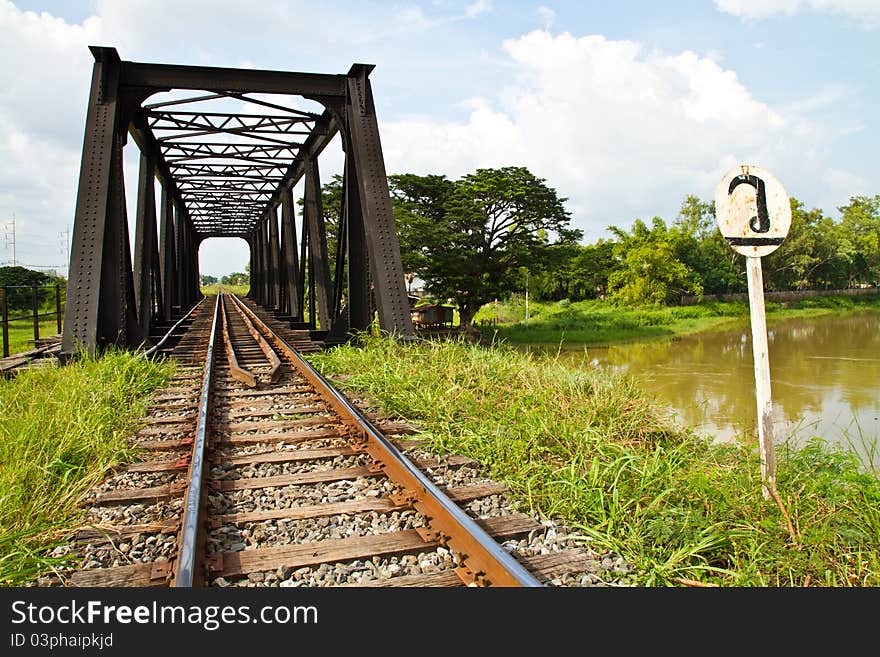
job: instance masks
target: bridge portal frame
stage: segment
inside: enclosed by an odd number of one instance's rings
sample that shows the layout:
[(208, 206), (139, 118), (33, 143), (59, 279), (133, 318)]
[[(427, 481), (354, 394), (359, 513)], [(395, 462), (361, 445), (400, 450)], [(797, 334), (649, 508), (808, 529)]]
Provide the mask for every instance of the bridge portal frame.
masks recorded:
[[(114, 47), (89, 46), (94, 57), (75, 213), (61, 354), (69, 357), (81, 349), (93, 353), (112, 343), (130, 348), (152, 345), (158, 330), (189, 310), (200, 299), (198, 247), (208, 237), (241, 237), (250, 245), (251, 297), (277, 316), (340, 340), (370, 326), (374, 307), (381, 330), (405, 336), (414, 335), (369, 75), (374, 66), (354, 63), (346, 75), (141, 63), (121, 60)], [(243, 94), (283, 94), (318, 101), (325, 111), (300, 120), (313, 124), (301, 143), (260, 137), (293, 157), (282, 166), (265, 160), (273, 146), (188, 143), (190, 156), (214, 148), (254, 154), (251, 165), (223, 174), (261, 180), (257, 183), (216, 181), (198, 190), (197, 175), (180, 175), (166, 143), (154, 133), (155, 119), (145, 101), (154, 94), (174, 90), (200, 90), (212, 97), (244, 98)], [(338, 133), (344, 150), (343, 199), (339, 220), (335, 272), (330, 272), (318, 157)], [(123, 174), (123, 148), (130, 136), (140, 150), (134, 253), (132, 264)], [(299, 254), (292, 188), (303, 178), (305, 191)], [(219, 133), (235, 131), (216, 127), (212, 113), (173, 119), (191, 130), (200, 119)], [(263, 117), (277, 132), (302, 135), (272, 117)], [(258, 199), (243, 210), (234, 205), (235, 198)], [(161, 184), (158, 230), (154, 180)], [(219, 170), (190, 164), (188, 174)], [(283, 170), (281, 176), (258, 178), (268, 169)], [(192, 202), (196, 192), (209, 201), (207, 206)]]

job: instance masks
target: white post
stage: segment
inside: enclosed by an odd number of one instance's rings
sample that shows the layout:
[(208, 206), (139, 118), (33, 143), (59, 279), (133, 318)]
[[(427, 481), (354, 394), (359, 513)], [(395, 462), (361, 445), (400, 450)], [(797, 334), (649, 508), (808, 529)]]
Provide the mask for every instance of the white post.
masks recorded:
[(768, 343), (766, 324), (761, 257), (747, 257), (747, 275), (750, 309), (758, 423), (758, 435), (760, 451), (762, 483), (762, 491), (765, 499), (770, 499), (769, 485), (775, 489), (775, 481), (776, 477), (772, 425), (772, 409)]
[(527, 269), (526, 274), (526, 279), (525, 302), (525, 326), (528, 327), (529, 321), (529, 272)]

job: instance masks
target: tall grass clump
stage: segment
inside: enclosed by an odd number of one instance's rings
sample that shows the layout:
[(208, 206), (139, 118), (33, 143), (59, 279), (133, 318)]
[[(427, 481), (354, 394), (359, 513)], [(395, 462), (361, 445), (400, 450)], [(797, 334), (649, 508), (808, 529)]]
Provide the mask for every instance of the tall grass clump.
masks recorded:
[(9, 380), (0, 380), (0, 585), (18, 585), (51, 568), (55, 560), (49, 555), (53, 537), (76, 521), (76, 502), (83, 492), (103, 479), (113, 467), (130, 459), (132, 454), (127, 442), (145, 411), (145, 398), (170, 377), (174, 367), (170, 361), (152, 361), (121, 350), (109, 350), (98, 358), (82, 355), (64, 367), (26, 370)]
[(842, 585), (880, 585), (880, 483), (873, 474), (861, 472), (853, 454), (833, 452), (816, 440), (803, 450), (778, 453), (778, 485), (784, 508), (762, 499), (759, 462), (755, 450), (741, 445), (719, 445), (680, 427), (631, 380), (588, 366), (572, 367), (519, 352), (503, 344), (487, 348), (456, 342), (403, 342), (366, 336), (362, 346), (343, 346), (309, 357), (329, 377), (338, 376), (342, 386), (366, 394), (387, 412), (418, 421), (433, 450), (463, 454), (483, 463), (491, 476), (506, 483), (520, 508), (563, 521), (578, 529), (592, 548), (617, 552), (636, 567), (636, 582), (651, 586), (698, 583), (733, 586)]

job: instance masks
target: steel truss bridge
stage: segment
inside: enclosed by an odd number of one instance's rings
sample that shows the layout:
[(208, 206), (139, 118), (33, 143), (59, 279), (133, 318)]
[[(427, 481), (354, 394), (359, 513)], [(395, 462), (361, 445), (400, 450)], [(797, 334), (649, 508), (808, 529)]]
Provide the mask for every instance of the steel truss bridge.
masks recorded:
[[(91, 46), (94, 58), (75, 214), (61, 354), (71, 357), (81, 348), (93, 353), (111, 344), (132, 348), (151, 345), (164, 328), (200, 301), (198, 248), (206, 238), (237, 237), (246, 240), (250, 249), (251, 298), (278, 317), (339, 342), (369, 326), (375, 314), (383, 331), (409, 336), (413, 329), (369, 76), (373, 66), (355, 63), (345, 75), (123, 62), (114, 48)], [(333, 270), (331, 273), (318, 156), (338, 133), (344, 153), (344, 172)], [(140, 151), (134, 245), (131, 250), (123, 172), (123, 148), (130, 136)], [(303, 180), (301, 229), (297, 235), (292, 188)], [(324, 111), (302, 109), (304, 98)], [(162, 190), (157, 202), (156, 180)]]

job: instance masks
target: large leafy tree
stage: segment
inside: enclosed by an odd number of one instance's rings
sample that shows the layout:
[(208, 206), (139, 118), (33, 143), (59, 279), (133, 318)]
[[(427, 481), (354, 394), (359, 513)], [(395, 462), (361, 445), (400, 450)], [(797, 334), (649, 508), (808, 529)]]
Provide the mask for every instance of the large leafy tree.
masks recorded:
[[(555, 190), (524, 167), (504, 167), (497, 169), (479, 169), (450, 184), (440, 177), (410, 178), (395, 183), (399, 191), (405, 182), (409, 191), (403, 196), (412, 203), (401, 210), (398, 225), (406, 261), (418, 268), (417, 273), (425, 282), (427, 290), (437, 297), (452, 299), (458, 307), (461, 326), (467, 330), (481, 305), (519, 289), (520, 269), (526, 268), (533, 273), (544, 271), (547, 262), (552, 262), (555, 249), (575, 243), (582, 233), (569, 227), (570, 216)], [(429, 194), (421, 198), (411, 192), (415, 189), (430, 190)]]
[(388, 177), (394, 215), (399, 237), (402, 261), (407, 276), (414, 276), (424, 271), (432, 250), (432, 245), (437, 244), (442, 225), (446, 219), (446, 207), (456, 186), (455, 182), (442, 175), (393, 174)]

